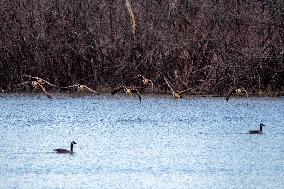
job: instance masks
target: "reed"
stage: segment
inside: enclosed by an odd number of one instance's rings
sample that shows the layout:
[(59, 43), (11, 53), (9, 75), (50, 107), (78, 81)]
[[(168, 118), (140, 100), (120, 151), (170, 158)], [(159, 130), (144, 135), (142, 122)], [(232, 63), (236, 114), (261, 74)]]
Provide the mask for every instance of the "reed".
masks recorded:
[[(122, 84), (133, 87), (142, 86), (147, 91), (163, 92), (171, 91), (164, 79), (165, 75), (173, 89), (190, 89), (200, 95), (226, 95), (231, 88), (245, 87), (248, 94), (263, 95), (282, 95), (284, 91), (284, 67), (283, 60), (284, 56), (283, 25), (284, 15), (278, 13), (284, 12), (284, 4), (279, 0), (272, 5), (264, 6), (260, 1), (245, 1), (234, 6), (223, 1), (208, 1), (200, 0), (183, 2), (178, 0), (156, 1), (140, 1), (128, 0), (122, 1), (108, 0), (92, 1), (80, 0), (61, 3), (53, 1), (38, 0), (36, 4), (27, 1), (27, 6), (22, 6), (17, 0), (1, 1), (0, 10), (1, 14), (0, 61), (0, 91), (25, 91), (26, 85), (15, 86), (14, 84), (26, 82), (37, 81), (49, 91), (69, 91), (67, 87), (78, 83), (100, 92), (110, 92), (114, 87)], [(149, 77), (155, 85), (151, 90), (142, 83), (147, 83)], [(146, 79), (132, 80), (137, 74), (146, 75)], [(268, 43), (267, 36), (273, 36), (273, 40)], [(44, 8), (38, 9), (37, 7), (44, 4)], [(266, 22), (260, 24), (259, 19)], [(38, 14), (31, 14), (34, 10)]]

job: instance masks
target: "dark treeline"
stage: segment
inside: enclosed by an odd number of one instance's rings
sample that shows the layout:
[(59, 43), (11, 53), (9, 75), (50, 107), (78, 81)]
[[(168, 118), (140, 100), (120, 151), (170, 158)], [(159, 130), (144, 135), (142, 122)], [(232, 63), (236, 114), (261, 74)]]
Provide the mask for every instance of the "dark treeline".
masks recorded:
[(0, 0), (0, 88), (9, 90), (13, 90), (13, 85), (25, 81), (21, 74), (27, 74), (44, 78), (57, 85), (65, 86), (77, 83), (86, 84), (99, 91), (106, 91), (120, 84), (131, 85), (131, 80), (139, 73), (154, 81), (157, 90), (162, 91), (167, 89), (162, 76), (166, 76), (177, 89), (183, 89), (189, 87), (205, 93), (222, 95), (232, 87), (244, 87), (250, 92), (260, 92), (273, 93), (283, 91), (284, 51), (284, 0), (133, 0), (12, 0), (8, 1)]

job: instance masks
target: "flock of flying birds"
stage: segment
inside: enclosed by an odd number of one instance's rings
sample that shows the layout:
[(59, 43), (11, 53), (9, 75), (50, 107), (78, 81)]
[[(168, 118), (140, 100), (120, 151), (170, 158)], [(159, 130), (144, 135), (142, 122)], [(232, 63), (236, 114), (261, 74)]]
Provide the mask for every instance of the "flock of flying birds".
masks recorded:
[[(52, 95), (46, 91), (45, 87), (46, 85), (62, 89), (67, 90), (71, 88), (76, 89), (78, 93), (85, 92), (93, 93), (95, 94), (99, 94), (98, 92), (85, 85), (81, 84), (76, 84), (69, 86), (58, 86), (49, 82), (48, 81), (41, 78), (32, 76), (25, 74), (21, 75), (28, 80), (15, 86), (30, 86), (34, 89), (38, 90), (44, 93), (47, 97), (52, 99)], [(127, 87), (123, 85), (120, 85), (111, 91), (111, 95), (121, 92), (125, 93), (125, 94), (130, 96), (137, 95), (139, 99), (140, 103), (141, 101), (140, 88), (131, 87)], [(166, 83), (170, 91), (169, 91), (174, 99), (178, 99), (182, 98), (182, 95), (190, 90), (189, 88), (185, 90), (179, 91), (173, 89), (172, 85), (166, 77), (164, 77), (165, 85)], [(136, 79), (141, 82), (141, 84), (145, 87), (150, 87), (153, 91), (154, 87), (154, 84), (152, 80), (147, 78), (142, 75), (138, 75), (133, 79)], [(227, 95), (226, 98), (227, 102), (229, 100), (230, 96), (234, 94), (238, 96), (248, 95), (247, 91), (243, 88), (232, 88)]]
[[(22, 76), (28, 79), (28, 81), (21, 83), (15, 86), (27, 86), (25, 85), (32, 86), (34, 89), (41, 90), (48, 98), (52, 98), (51, 94), (47, 92), (44, 86), (44, 85), (48, 85), (52, 87), (58, 87), (58, 86), (51, 83), (46, 80), (43, 79), (38, 77), (35, 77), (25, 74)], [(137, 94), (138, 98), (141, 103), (141, 96), (138, 88), (135, 88), (123, 86), (118, 86), (118, 87), (114, 89), (111, 91), (111, 95), (113, 95), (119, 92), (123, 92), (124, 93), (131, 96), (135, 94)], [(97, 94), (99, 94), (98, 92), (85, 85), (77, 84), (73, 85), (64, 87), (60, 86), (59, 88), (64, 89), (74, 88), (77, 89), (77, 92), (89, 92)], [(164, 80), (170, 90), (171, 93), (173, 98), (178, 99), (182, 98), (182, 95), (190, 90), (191, 89), (187, 89), (182, 91), (178, 91), (174, 90), (171, 84), (168, 79), (164, 76)], [(248, 95), (247, 91), (243, 88), (232, 88), (227, 95), (226, 98), (227, 102), (229, 100), (230, 96), (234, 94), (239, 96)], [(153, 81), (141, 75), (137, 75), (135, 78), (142, 82), (142, 84), (146, 87), (151, 87), (152, 90), (154, 87), (154, 85)], [(53, 150), (57, 153), (69, 154), (73, 154), (73, 145), (77, 143), (73, 141), (72, 140), (70, 150), (59, 148)], [(260, 124), (260, 129), (258, 130), (250, 130), (248, 134), (263, 134), (262, 127), (266, 125)]]

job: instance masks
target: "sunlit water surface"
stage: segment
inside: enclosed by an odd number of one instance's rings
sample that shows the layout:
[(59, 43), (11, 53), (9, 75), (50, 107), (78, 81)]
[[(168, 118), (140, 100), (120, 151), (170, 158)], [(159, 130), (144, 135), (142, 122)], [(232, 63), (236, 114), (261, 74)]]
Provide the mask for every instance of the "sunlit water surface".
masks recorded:
[[(141, 104), (136, 97), (119, 96), (83, 96), (79, 97), (59, 96), (49, 99), (43, 96), (0, 95), (0, 102), (0, 188), (153, 188), (157, 189), (161, 188), (284, 188), (284, 98), (247, 98), (231, 99), (227, 102), (222, 98), (187, 98), (179, 100), (172, 99), (168, 96), (143, 96)], [(77, 142), (74, 148), (74, 155), (55, 154), (53, 148), (69, 148), (72, 140)], [(263, 135), (253, 135), (245, 134), (251, 129), (258, 129), (261, 122), (265, 124)]]

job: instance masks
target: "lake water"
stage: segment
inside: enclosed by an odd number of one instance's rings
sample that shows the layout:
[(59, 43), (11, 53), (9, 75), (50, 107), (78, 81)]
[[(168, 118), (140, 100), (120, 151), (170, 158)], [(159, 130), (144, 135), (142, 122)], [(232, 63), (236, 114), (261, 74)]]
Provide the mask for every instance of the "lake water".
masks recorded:
[[(0, 188), (152, 188), (156, 189), (175, 188), (284, 188), (284, 98), (232, 98), (227, 102), (222, 98), (187, 98), (179, 100), (172, 99), (168, 96), (143, 96), (141, 104), (137, 97), (129, 97), (121, 95), (89, 96), (76, 97), (59, 95), (51, 99), (39, 95), (29, 96), (0, 94)], [(73, 155), (57, 154), (52, 151), (56, 148), (69, 148), (72, 140), (76, 141)], [(245, 134), (251, 129), (258, 129), (260, 123), (266, 124), (263, 135), (253, 135)]]

